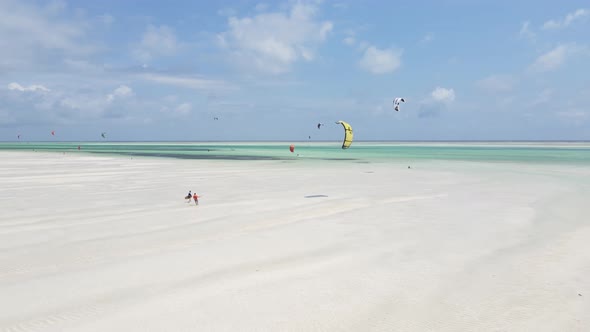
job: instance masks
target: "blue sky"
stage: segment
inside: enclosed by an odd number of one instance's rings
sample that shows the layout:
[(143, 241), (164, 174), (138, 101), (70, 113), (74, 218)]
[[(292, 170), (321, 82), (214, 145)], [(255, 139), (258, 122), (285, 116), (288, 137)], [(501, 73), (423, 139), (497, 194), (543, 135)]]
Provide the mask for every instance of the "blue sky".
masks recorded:
[[(107, 132), (108, 140), (170, 140), (193, 141), (245, 140), (339, 140), (342, 128), (333, 123), (339, 119), (351, 123), (357, 140), (590, 140), (590, 10), (587, 1), (478, 1), (456, 0), (426, 1), (168, 1), (56, 1), (0, 0), (0, 140), (53, 140), (86, 141), (100, 140), (100, 132)], [(400, 112), (393, 111), (392, 100), (396, 97), (406, 98)], [(317, 130), (318, 121), (327, 125)]]

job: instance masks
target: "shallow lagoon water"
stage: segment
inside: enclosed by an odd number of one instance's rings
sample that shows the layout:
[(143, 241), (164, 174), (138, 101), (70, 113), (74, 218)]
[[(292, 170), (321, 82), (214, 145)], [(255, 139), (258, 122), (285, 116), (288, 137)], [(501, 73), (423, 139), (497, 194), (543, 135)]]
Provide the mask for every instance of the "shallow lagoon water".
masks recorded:
[(339, 142), (303, 142), (295, 143), (295, 152), (289, 152), (290, 142), (17, 142), (15, 143), (0, 143), (0, 150), (26, 150), (115, 155), (125, 155), (139, 157), (157, 157), (164, 158), (226, 160), (296, 160), (374, 162), (386, 162), (455, 161), (556, 163), (590, 164), (590, 143), (580, 142), (415, 142), (409, 143), (387, 142), (355, 142), (351, 148), (342, 150)]

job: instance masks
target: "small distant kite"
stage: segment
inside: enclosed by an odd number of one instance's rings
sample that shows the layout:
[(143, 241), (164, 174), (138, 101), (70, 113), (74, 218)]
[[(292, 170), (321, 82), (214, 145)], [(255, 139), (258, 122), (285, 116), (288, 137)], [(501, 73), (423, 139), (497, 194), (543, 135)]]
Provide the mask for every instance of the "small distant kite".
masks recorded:
[(21, 135), (19, 134), (18, 134), (17, 137), (19, 140)]
[(292, 152), (293, 154), (295, 147), (292, 143), (289, 148), (290, 152)]
[(395, 98), (393, 102), (393, 104), (395, 111), (399, 111), (400, 107), (400, 102), (405, 102), (404, 98)]
[(55, 136), (55, 133), (52, 129), (51, 134), (53, 136)]
[(102, 132), (101, 134), (102, 138), (106, 138), (106, 132)]
[(320, 129), (320, 127), (324, 125), (323, 123), (318, 123), (317, 126), (318, 129)]
[(217, 117), (212, 118), (215, 120), (219, 120), (219, 118)]

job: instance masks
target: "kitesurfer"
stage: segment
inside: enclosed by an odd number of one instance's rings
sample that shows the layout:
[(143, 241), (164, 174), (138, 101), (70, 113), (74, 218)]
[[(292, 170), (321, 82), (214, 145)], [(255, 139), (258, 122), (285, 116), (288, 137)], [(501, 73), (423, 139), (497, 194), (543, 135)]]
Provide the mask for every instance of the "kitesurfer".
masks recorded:
[(195, 193), (194, 193), (192, 197), (196, 205), (197, 205), (199, 204), (198, 199), (199, 196)]

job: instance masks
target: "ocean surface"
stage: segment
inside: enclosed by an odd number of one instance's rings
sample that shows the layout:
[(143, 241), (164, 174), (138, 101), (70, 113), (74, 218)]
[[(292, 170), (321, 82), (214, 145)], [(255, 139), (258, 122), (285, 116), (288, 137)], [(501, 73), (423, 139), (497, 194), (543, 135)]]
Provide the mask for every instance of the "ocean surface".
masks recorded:
[[(518, 162), (533, 163), (562, 163), (584, 165), (590, 165), (590, 142), (402, 142), (356, 142), (348, 149), (341, 149), (341, 143), (337, 142), (2, 142), (0, 146), (0, 151), (50, 151), (62, 153), (76, 153), (100, 155), (118, 155), (140, 157), (225, 160), (285, 160), (383, 162), (393, 161), (402, 162), (413, 162), (439, 160), (444, 161)], [(292, 153), (288, 148), (292, 143), (296, 147)]]

